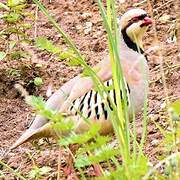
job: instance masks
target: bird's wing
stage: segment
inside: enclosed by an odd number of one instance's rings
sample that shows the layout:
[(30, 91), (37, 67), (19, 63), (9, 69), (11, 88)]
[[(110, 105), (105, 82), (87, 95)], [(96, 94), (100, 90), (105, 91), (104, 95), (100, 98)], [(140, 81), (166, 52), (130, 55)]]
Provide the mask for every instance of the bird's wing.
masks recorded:
[[(92, 89), (93, 85), (93, 79), (92, 81), (91, 77), (80, 77), (75, 83), (71, 90), (69, 95), (62, 105), (59, 110), (61, 112), (66, 112), (70, 105), (72, 105), (72, 102), (76, 99), (82, 96), (91, 89)], [(102, 61), (97, 65), (93, 68), (98, 70), (97, 75), (102, 81), (105, 81), (110, 79), (111, 77), (112, 79), (112, 73), (111, 66), (109, 60), (105, 60), (107, 61)]]

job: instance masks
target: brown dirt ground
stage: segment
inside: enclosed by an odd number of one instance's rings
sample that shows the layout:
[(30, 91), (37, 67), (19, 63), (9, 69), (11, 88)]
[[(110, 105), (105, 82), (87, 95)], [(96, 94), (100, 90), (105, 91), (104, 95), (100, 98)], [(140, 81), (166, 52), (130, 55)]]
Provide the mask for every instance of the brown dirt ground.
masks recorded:
[[(0, 151), (9, 148), (26, 128), (32, 117), (32, 113), (31, 109), (24, 101), (13, 87), (15, 83), (22, 83), (31, 94), (45, 96), (48, 84), (52, 82), (54, 90), (71, 78), (80, 72), (80, 68), (67, 66), (65, 61), (61, 62), (54, 59), (47, 53), (41, 51), (34, 48), (30, 48), (34, 53), (33, 58), (29, 60), (25, 59), (12, 61), (4, 60), (0, 62), (0, 138)], [(89, 64), (93, 65), (100, 61), (102, 57), (106, 54), (107, 45), (106, 40), (106, 34), (103, 28), (101, 18), (99, 14), (97, 3), (92, 0), (81, 0), (77, 1), (67, 0), (54, 0), (50, 3), (44, 0), (44, 3), (49, 11), (61, 26), (71, 37), (84, 56), (85, 55)], [(176, 43), (168, 43), (167, 40), (170, 36), (170, 29), (174, 23), (173, 21), (163, 23), (158, 19), (163, 15), (167, 14), (174, 18), (175, 16), (175, 7), (172, 0), (154, 0), (152, 3), (154, 11), (154, 16), (156, 21), (158, 37), (163, 48), (162, 52), (167, 84), (168, 93), (172, 101), (176, 100), (180, 95), (180, 72), (177, 66), (179, 63), (177, 45)], [(159, 131), (154, 125), (151, 120), (152, 117), (163, 126), (167, 126), (162, 107), (166, 98), (163, 87), (160, 71), (159, 72), (160, 63), (158, 55), (155, 51), (148, 54), (150, 70), (150, 83), (149, 104), (148, 111), (151, 112), (149, 118), (147, 139), (145, 152), (153, 163), (162, 152), (157, 147), (157, 143), (153, 140), (160, 140), (162, 137)], [(56, 177), (58, 156), (58, 146), (54, 144), (49, 145), (46, 141), (40, 140), (37, 147), (27, 143), (9, 154), (6, 162), (11, 168), (16, 169), (24, 175), (28, 174), (32, 167), (32, 160), (28, 154), (31, 154), (35, 162), (39, 167), (46, 166), (52, 167), (52, 171), (43, 179), (52, 179)], [(38, 12), (37, 27), (37, 36), (46, 36), (56, 44), (64, 48), (66, 46), (56, 31), (47, 20), (41, 12)], [(117, 8), (119, 13), (133, 7), (141, 7), (149, 12), (146, 2), (142, 3), (136, 0), (134, 1), (127, 1), (122, 4), (118, 4)], [(145, 51), (155, 44), (151, 27), (145, 38)], [(35, 87), (32, 83), (27, 83), (37, 76), (41, 76), (44, 82), (43, 86), (40, 88)], [(86, 22), (93, 22), (92, 29), (88, 35), (84, 33), (83, 28)], [(0, 167), (4, 174), (10, 179), (15, 179), (13, 174), (4, 168)], [(33, 27), (29, 33), (30, 38), (34, 39), (35, 31), (35, 22), (32, 22)], [(35, 13), (36, 9), (34, 5), (30, 5), (28, 9), (29, 12)], [(88, 12), (93, 16), (83, 19), (81, 14)], [(9, 75), (14, 68), (19, 73), (16, 75)], [(91, 167), (86, 171), (89, 176), (93, 175)], [(41, 69), (34, 66), (38, 63), (44, 64)], [(63, 150), (63, 157), (66, 161), (67, 152)], [(0, 51), (5, 47), (5, 43), (0, 45)], [(140, 124), (142, 118), (138, 118), (137, 123)], [(140, 134), (141, 130), (139, 125), (138, 131)], [(79, 31), (77, 26), (82, 25)], [(0, 28), (4, 28), (2, 22)]]

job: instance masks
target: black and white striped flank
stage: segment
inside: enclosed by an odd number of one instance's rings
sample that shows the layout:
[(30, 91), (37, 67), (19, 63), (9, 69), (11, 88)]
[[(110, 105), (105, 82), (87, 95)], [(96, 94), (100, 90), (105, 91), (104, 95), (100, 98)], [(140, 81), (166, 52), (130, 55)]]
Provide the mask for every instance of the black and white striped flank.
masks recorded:
[[(106, 94), (105, 97), (107, 98), (102, 99), (99, 93), (96, 91), (92, 89), (83, 96), (73, 101), (72, 106), (67, 110), (71, 112), (71, 114), (78, 115), (78, 112), (80, 112), (83, 116), (84, 117), (92, 119), (97, 119), (95, 120), (103, 119), (107, 120), (109, 118), (108, 115), (107, 105), (108, 105), (110, 110), (113, 110), (111, 103)], [(112, 78), (104, 83), (105, 87), (109, 88), (108, 89), (108, 91), (107, 91), (110, 98), (114, 103), (116, 106), (117, 104), (116, 99), (115, 88), (114, 90), (113, 85)], [(130, 89), (127, 83), (125, 86), (127, 97), (127, 104), (129, 105), (130, 101), (129, 99)], [(122, 100), (123, 100), (122, 93), (120, 90), (120, 95)]]

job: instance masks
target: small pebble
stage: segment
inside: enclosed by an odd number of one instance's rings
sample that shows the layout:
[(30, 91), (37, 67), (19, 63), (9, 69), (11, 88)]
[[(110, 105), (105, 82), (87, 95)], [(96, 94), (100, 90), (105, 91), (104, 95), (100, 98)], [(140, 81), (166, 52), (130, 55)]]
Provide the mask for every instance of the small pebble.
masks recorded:
[(162, 16), (159, 18), (159, 20), (161, 23), (165, 23), (168, 22), (171, 18), (171, 16), (166, 14)]
[(78, 25), (75, 27), (77, 32), (80, 33), (84, 30), (83, 29), (82, 25)]
[(159, 140), (155, 139), (153, 141), (152, 139), (151, 145), (153, 146), (157, 146), (159, 144)]
[(84, 31), (85, 35), (89, 34), (92, 30), (92, 24), (93, 26), (92, 22), (86, 22), (85, 24)]
[(149, 116), (148, 116), (151, 121), (157, 121), (159, 117), (159, 115), (157, 114), (149, 114)]
[(161, 102), (160, 108), (163, 109), (166, 107), (166, 103), (165, 100), (162, 104)]
[(88, 18), (92, 17), (92, 14), (87, 12), (85, 14), (84, 12), (81, 16), (82, 19), (85, 20)]

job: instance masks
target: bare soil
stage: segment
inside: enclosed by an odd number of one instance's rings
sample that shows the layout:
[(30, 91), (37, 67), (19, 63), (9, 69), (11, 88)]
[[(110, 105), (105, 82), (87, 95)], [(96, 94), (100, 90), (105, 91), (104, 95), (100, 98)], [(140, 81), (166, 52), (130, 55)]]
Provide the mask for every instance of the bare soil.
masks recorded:
[[(0, 153), (1, 153), (13, 144), (20, 135), (27, 127), (32, 118), (32, 110), (25, 102), (14, 87), (14, 84), (19, 83), (23, 85), (30, 94), (39, 95), (46, 98), (46, 91), (49, 84), (52, 83), (54, 92), (64, 83), (79, 73), (81, 69), (77, 67), (69, 67), (66, 61), (58, 61), (52, 57), (49, 53), (30, 47), (34, 57), (30, 59), (12, 60), (6, 60), (0, 61)], [(87, 60), (90, 65), (94, 65), (101, 60), (107, 52), (106, 34), (104, 30), (96, 1), (90, 0), (80, 0), (76, 1), (68, 0), (52, 0), (51, 4), (49, 0), (43, 0), (44, 4), (63, 29), (68, 33)], [(174, 20), (176, 13), (174, 2), (169, 0), (152, 0), (154, 19), (157, 25), (157, 33), (160, 44), (162, 46), (163, 66), (165, 70), (165, 74), (167, 86), (167, 92), (172, 102), (180, 97), (180, 70), (178, 67), (180, 61), (177, 46), (177, 42), (168, 42), (172, 28), (175, 23)], [(150, 69), (150, 82), (149, 103), (148, 110), (149, 114), (148, 119), (148, 131), (145, 152), (149, 157), (151, 162), (156, 162), (158, 157), (162, 152), (157, 146), (162, 138), (162, 135), (151, 120), (153, 119), (167, 129), (166, 117), (163, 108), (166, 97), (160, 71), (160, 59), (156, 51), (152, 51), (148, 55), (148, 62)], [(33, 164), (32, 158), (38, 167), (49, 166), (53, 169), (43, 179), (54, 179), (57, 175), (59, 147), (50, 139), (50, 144), (43, 140), (38, 141), (35, 146), (27, 143), (18, 148), (9, 154), (6, 162), (11, 168), (16, 169), (24, 175), (27, 175), (32, 168)], [(33, 25), (32, 29), (28, 31), (29, 37), (33, 39), (36, 36), (44, 36), (53, 41), (54, 43), (62, 48), (65, 48), (65, 43), (43, 14), (39, 10), (36, 22), (29, 20)], [(127, 1), (117, 6), (118, 12), (120, 14), (130, 8), (139, 7), (145, 9), (149, 14), (149, 10), (145, 0), (144, 4), (136, 0), (132, 1)], [(144, 46), (146, 51), (155, 46), (154, 33), (151, 27), (145, 38), (145, 42)], [(31, 81), (39, 75), (43, 80), (43, 85), (37, 88)], [(16, 179), (12, 173), (5, 168), (1, 167), (0, 168), (8, 179)], [(164, 23), (159, 19), (167, 14), (173, 19)], [(30, 4), (27, 10), (35, 14), (36, 10), (36, 5)], [(92, 22), (92, 28), (89, 33), (85, 34), (87, 22)], [(142, 117), (137, 118), (138, 128), (138, 133), (141, 134), (141, 125)], [(65, 150), (61, 150), (63, 156), (61, 161), (66, 162), (68, 154)], [(94, 175), (92, 168), (90, 166), (87, 170), (87, 175), (90, 177)], [(0, 52), (7, 46), (0, 44)], [(39, 68), (35, 65), (40, 63), (44, 66)], [(89, 13), (88, 17), (83, 17), (83, 13)], [(4, 24), (0, 22), (0, 28), (3, 29)], [(34, 29), (37, 28), (37, 33)]]

